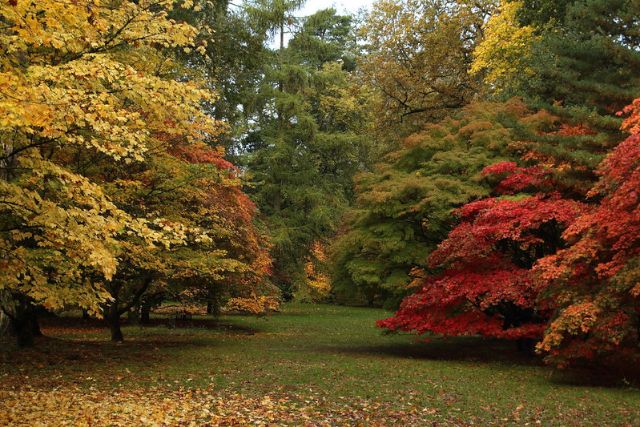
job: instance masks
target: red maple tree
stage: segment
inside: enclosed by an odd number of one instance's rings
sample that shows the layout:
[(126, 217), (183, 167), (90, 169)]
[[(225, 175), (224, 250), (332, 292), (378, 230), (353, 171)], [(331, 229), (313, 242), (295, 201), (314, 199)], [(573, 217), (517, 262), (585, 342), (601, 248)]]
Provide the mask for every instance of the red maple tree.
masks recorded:
[(579, 216), (564, 233), (563, 238), (572, 244), (568, 247), (539, 261), (535, 270), (549, 297), (555, 300), (559, 310), (538, 348), (549, 353), (549, 358), (563, 364), (577, 358), (591, 358), (601, 355), (622, 354), (638, 350), (640, 328), (640, 128), (640, 100), (636, 101), (623, 112), (629, 115), (622, 127), (633, 134), (620, 144), (600, 165), (599, 172), (601, 179), (589, 194), (592, 198), (601, 199), (596, 208)]
[[(378, 322), (378, 326), (393, 330), (428, 332), (445, 335), (469, 335), (474, 334), (509, 339), (540, 338), (550, 315), (550, 307), (537, 304), (539, 289), (534, 282), (531, 268), (538, 259), (556, 251), (561, 244), (560, 233), (586, 208), (580, 202), (562, 199), (558, 194), (547, 195), (537, 194), (514, 199), (494, 197), (469, 203), (457, 211), (461, 221), (429, 259), (431, 268), (441, 270), (440, 274), (430, 275), (418, 270), (414, 284), (420, 287), (419, 291), (405, 299), (397, 313), (391, 318)], [(529, 170), (508, 164), (491, 166), (485, 173), (510, 174), (497, 185), (500, 190), (508, 192), (515, 188), (532, 185), (536, 179), (546, 179), (538, 169)]]

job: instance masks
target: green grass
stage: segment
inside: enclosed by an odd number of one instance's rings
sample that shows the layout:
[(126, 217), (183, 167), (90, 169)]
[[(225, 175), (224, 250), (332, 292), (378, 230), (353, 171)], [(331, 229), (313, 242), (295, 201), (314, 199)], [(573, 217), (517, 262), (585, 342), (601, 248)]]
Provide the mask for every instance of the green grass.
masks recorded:
[(383, 310), (322, 305), (288, 304), (281, 313), (265, 318), (222, 316), (216, 326), (179, 328), (127, 326), (123, 329), (127, 343), (110, 344), (106, 329), (53, 327), (44, 331), (56, 338), (40, 342), (37, 348), (21, 354), (15, 350), (1, 352), (0, 376), (10, 377), (15, 373), (53, 385), (61, 381), (71, 381), (83, 387), (141, 386), (146, 387), (214, 387), (222, 392), (256, 396), (275, 391), (291, 394), (302, 400), (311, 395), (333, 402), (366, 401), (381, 403), (396, 410), (444, 414), (445, 418), (480, 424), (537, 423), (559, 425), (640, 425), (640, 391), (589, 371), (557, 371), (517, 351), (514, 344), (470, 338), (438, 339), (426, 344), (408, 335), (384, 335), (375, 326), (375, 321), (389, 314)]

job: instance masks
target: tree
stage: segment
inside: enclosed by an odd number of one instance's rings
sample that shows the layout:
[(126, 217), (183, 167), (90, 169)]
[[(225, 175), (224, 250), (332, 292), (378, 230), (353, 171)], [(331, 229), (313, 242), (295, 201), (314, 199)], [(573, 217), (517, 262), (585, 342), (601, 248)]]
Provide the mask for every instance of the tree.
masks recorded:
[(304, 5), (305, 0), (253, 0), (249, 5), (247, 9), (248, 14), (253, 17), (254, 21), (258, 24), (258, 27), (268, 32), (272, 37), (279, 32), (279, 46), (280, 50), (284, 49), (285, 31), (295, 23), (296, 19), (292, 14)]
[[(624, 0), (578, 0), (574, 1), (528, 0), (518, 2), (502, 1), (501, 12), (489, 20), (485, 38), (476, 49), (473, 69), (485, 69), (490, 84), (506, 90), (506, 96), (522, 96), (557, 113), (572, 117), (585, 124), (616, 130), (616, 122), (607, 118), (631, 102), (640, 90), (640, 39), (636, 30), (639, 23), (640, 7), (637, 2)], [(517, 55), (518, 50), (526, 55)]]
[(473, 54), (473, 61), (470, 67), (470, 73), (477, 74), (484, 71), (483, 80), (488, 85), (496, 92), (517, 93), (516, 87), (523, 84), (528, 80), (536, 77), (536, 73), (533, 67), (533, 46), (539, 36), (536, 35), (534, 27), (530, 25), (520, 25), (518, 14), (522, 7), (522, 3), (515, 1), (503, 1), (497, 11), (491, 16), (483, 27), (484, 37), (475, 47)]
[[(131, 217), (112, 203), (99, 185), (66, 168), (66, 158), (56, 154), (69, 149), (84, 153), (98, 152), (116, 161), (131, 162), (141, 159), (147, 149), (145, 144), (148, 120), (140, 111), (152, 112), (163, 103), (177, 105), (177, 99), (197, 102), (204, 94), (191, 86), (138, 74), (134, 68), (120, 60), (119, 53), (135, 42), (142, 49), (158, 46), (187, 46), (195, 33), (191, 27), (167, 20), (164, 7), (159, 8), (149, 2), (124, 2), (118, 9), (97, 3), (42, 2), (4, 2), (0, 8), (3, 24), (0, 34), (3, 51), (0, 74), (0, 137), (2, 141), (2, 174), (0, 181), (0, 204), (2, 211), (2, 237), (0, 246), (2, 253), (2, 289), (12, 294), (13, 307), (3, 307), (12, 319), (21, 345), (30, 343), (31, 303), (42, 303), (48, 308), (60, 308), (68, 304), (78, 304), (95, 312), (108, 295), (103, 288), (87, 280), (85, 272), (110, 280), (117, 267), (118, 234), (130, 232), (149, 242), (162, 240), (162, 236), (146, 225), (145, 220)], [(200, 128), (215, 131), (216, 125), (191, 107), (176, 113), (178, 119), (189, 115), (191, 123), (202, 123)], [(117, 87), (123, 91), (110, 90)]]
[(256, 112), (256, 94), (262, 81), (265, 64), (272, 59), (272, 53), (265, 45), (268, 36), (266, 27), (273, 25), (255, 16), (255, 4), (244, 2), (238, 4), (225, 0), (197, 1), (195, 8), (174, 10), (171, 15), (179, 20), (187, 22), (199, 31), (196, 38), (198, 49), (178, 50), (176, 54), (179, 60), (185, 64), (185, 71), (197, 76), (203, 84), (219, 96), (203, 105), (209, 115), (228, 124), (228, 131), (218, 137), (216, 143), (226, 147), (226, 158), (235, 162), (242, 151), (242, 134), (247, 131), (250, 121)]
[(518, 152), (511, 149), (516, 142), (537, 139), (538, 135), (555, 127), (555, 117), (542, 113), (533, 114), (522, 102), (514, 99), (505, 104), (497, 103), (479, 103), (471, 104), (449, 118), (425, 127), (423, 131), (407, 137), (401, 148), (388, 154), (372, 172), (361, 174), (356, 181), (356, 204), (347, 214), (346, 226), (332, 248), (332, 282), (340, 299), (352, 299), (356, 296), (364, 296), (368, 303), (381, 302), (389, 308), (396, 308), (401, 298), (409, 294), (410, 272), (416, 267), (427, 268), (426, 259), (455, 224), (454, 210), (468, 202), (489, 195), (490, 187), (481, 177), (481, 170), (497, 161), (518, 157)]
[(306, 280), (305, 259), (309, 256), (313, 242), (324, 240), (336, 230), (343, 210), (348, 203), (351, 193), (352, 177), (365, 161), (369, 151), (365, 132), (370, 122), (370, 112), (365, 108), (370, 98), (370, 92), (366, 86), (360, 86), (344, 66), (345, 51), (351, 32), (350, 20), (330, 10), (320, 12), (304, 20), (300, 30), (295, 33), (288, 46), (279, 52), (281, 62), (267, 68), (261, 92), (262, 108), (254, 127), (244, 140), (246, 165), (252, 177), (253, 188), (249, 190), (271, 234), (274, 263), (274, 278), (289, 298)]
[[(220, 194), (233, 193), (235, 215), (245, 215), (251, 204), (240, 196), (236, 177), (229, 177), (230, 164), (223, 160), (219, 150), (202, 145), (218, 136), (225, 126), (205, 113), (201, 105), (216, 98), (171, 58), (173, 50), (195, 48), (195, 28), (167, 17), (173, 8), (173, 1), (126, 1), (117, 3), (96, 0), (77, 2), (4, 2), (0, 7), (3, 24), (0, 35), (3, 54), (0, 63), (0, 138), (2, 142), (0, 188), (1, 229), (0, 234), (0, 290), (12, 295), (2, 309), (13, 321), (20, 344), (30, 344), (35, 303), (52, 310), (77, 305), (99, 315), (102, 305), (111, 306), (114, 319), (126, 292), (136, 301), (147, 287), (170, 276), (182, 281), (202, 275), (220, 281), (225, 272), (245, 270), (254, 258), (243, 260), (228, 257), (220, 241), (238, 237), (222, 226), (209, 226), (195, 214), (200, 208), (211, 217), (227, 219), (218, 204), (200, 201), (199, 185), (208, 184)], [(199, 150), (211, 160), (194, 164), (192, 159), (182, 158), (172, 150)], [(113, 338), (121, 338), (116, 327)]]
[(557, 304), (558, 310), (537, 349), (547, 354), (547, 359), (563, 366), (577, 359), (593, 359), (599, 357), (637, 355), (640, 330), (639, 274), (640, 268), (640, 205), (638, 199), (638, 190), (640, 186), (640, 136), (638, 132), (639, 100), (624, 110), (631, 115), (625, 122), (623, 128), (633, 133), (608, 155), (599, 168), (600, 180), (590, 193), (599, 203), (579, 217), (563, 234), (563, 238), (570, 243), (569, 247), (540, 260), (536, 268), (546, 298), (551, 299)]
[(151, 250), (135, 237), (122, 238), (121, 243), (126, 249), (120, 256), (118, 270), (110, 282), (104, 284), (113, 298), (104, 306), (105, 316), (112, 329), (112, 339), (118, 341), (123, 339), (119, 324), (120, 316), (139, 305), (141, 299), (150, 289), (176, 297), (182, 293), (203, 301), (212, 301), (211, 294), (223, 292), (247, 292), (260, 286), (268, 273), (269, 259), (262, 245), (261, 237), (253, 225), (254, 206), (242, 192), (233, 166), (222, 158), (223, 151), (200, 144), (185, 144), (175, 140), (162, 150), (156, 145), (154, 155), (149, 156), (135, 168), (110, 168), (98, 163), (100, 172), (111, 177), (105, 185), (111, 192), (113, 198), (125, 211), (136, 211), (147, 216), (153, 215), (159, 218), (159, 223), (166, 232), (172, 230), (178, 241)]
[[(506, 339), (540, 339), (554, 305), (537, 304), (538, 288), (530, 269), (537, 259), (554, 252), (562, 245), (559, 235), (585, 208), (578, 202), (538, 195), (518, 199), (498, 198), (483, 199), (466, 205), (458, 211), (461, 221), (430, 256), (430, 267), (442, 269), (442, 273), (429, 276), (418, 270), (414, 285), (420, 289), (404, 300), (399, 310), (391, 318), (378, 322), (379, 326), (393, 330), (415, 331), (420, 334), (428, 332), (445, 335), (466, 335), (475, 334)], [(521, 188), (523, 180), (509, 177), (500, 185)], [(534, 180), (526, 172), (516, 171), (521, 178), (525, 176), (524, 185), (528, 188)]]
[(384, 0), (375, 3), (360, 30), (365, 49), (365, 53), (360, 62), (367, 79), (382, 95), (382, 102), (376, 111), (381, 123), (407, 122), (409, 132), (419, 129), (422, 123), (439, 119), (451, 112), (462, 107), (471, 101), (478, 88), (478, 79), (468, 73), (474, 48), (482, 37), (482, 24), (496, 5), (492, 1), (394, 0)]

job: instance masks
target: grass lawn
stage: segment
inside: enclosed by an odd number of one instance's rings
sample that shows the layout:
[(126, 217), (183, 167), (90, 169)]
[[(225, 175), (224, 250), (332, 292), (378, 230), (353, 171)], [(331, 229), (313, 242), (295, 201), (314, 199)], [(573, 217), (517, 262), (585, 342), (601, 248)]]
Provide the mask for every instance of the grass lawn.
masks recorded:
[(81, 321), (48, 320), (42, 330), (47, 337), (39, 340), (36, 348), (19, 351), (6, 342), (0, 342), (0, 425), (11, 424), (130, 425), (201, 424), (386, 425), (640, 425), (640, 391), (619, 378), (585, 371), (556, 371), (516, 351), (514, 344), (467, 338), (418, 342), (410, 335), (383, 335), (373, 323), (389, 313), (375, 309), (290, 304), (280, 313), (266, 318), (223, 316), (216, 322), (199, 318), (174, 328), (171, 321), (156, 319), (154, 327), (125, 326), (125, 344), (109, 343), (107, 330)]

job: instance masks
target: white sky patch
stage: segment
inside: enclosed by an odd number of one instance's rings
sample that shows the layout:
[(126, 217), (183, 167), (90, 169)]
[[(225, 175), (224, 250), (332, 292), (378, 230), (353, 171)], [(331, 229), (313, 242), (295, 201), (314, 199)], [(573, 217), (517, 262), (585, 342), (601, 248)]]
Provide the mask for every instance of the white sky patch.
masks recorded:
[(307, 0), (305, 6), (296, 14), (299, 16), (308, 16), (319, 10), (333, 7), (340, 13), (355, 13), (362, 8), (369, 8), (373, 4), (375, 0), (321, 0)]
[[(377, 0), (307, 0), (303, 8), (302, 8), (295, 13), (295, 16), (302, 17), (308, 16), (320, 10), (334, 7), (338, 14), (351, 14), (355, 15), (360, 9), (370, 10), (372, 5)], [(279, 35), (276, 35), (269, 45), (273, 48), (277, 48), (279, 41)], [(289, 34), (285, 34), (285, 44), (287, 44), (292, 35)]]

